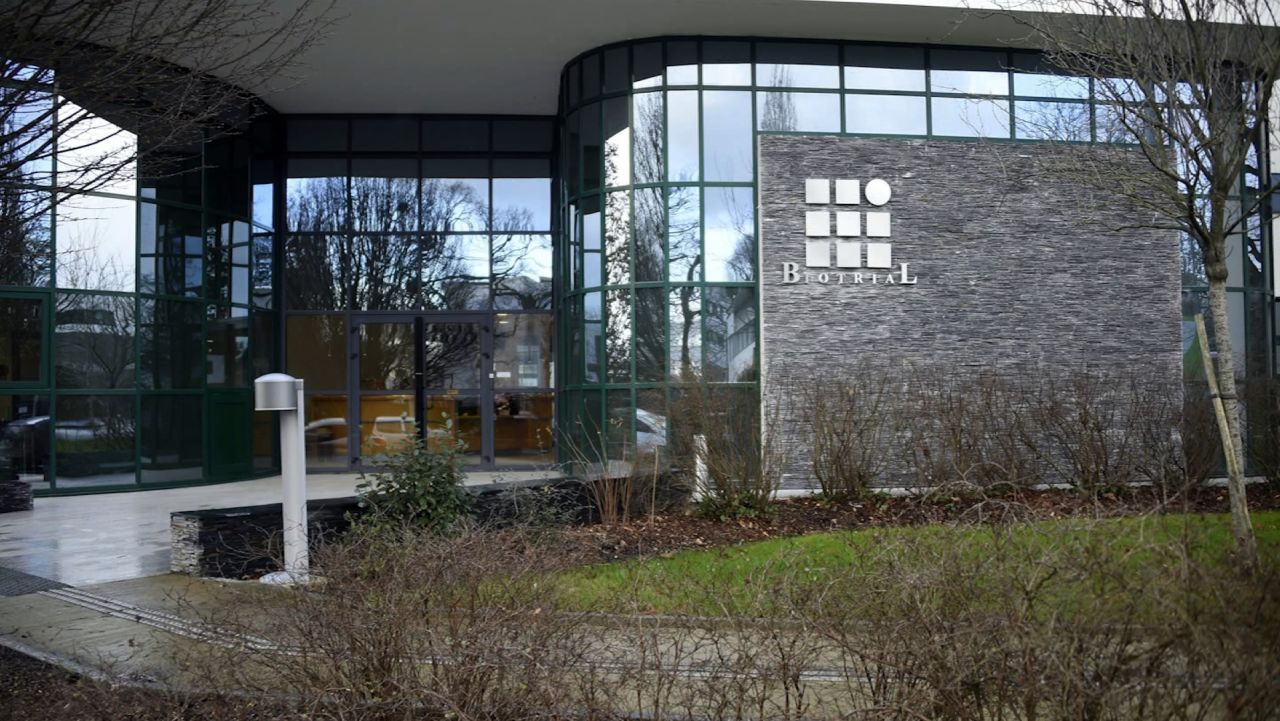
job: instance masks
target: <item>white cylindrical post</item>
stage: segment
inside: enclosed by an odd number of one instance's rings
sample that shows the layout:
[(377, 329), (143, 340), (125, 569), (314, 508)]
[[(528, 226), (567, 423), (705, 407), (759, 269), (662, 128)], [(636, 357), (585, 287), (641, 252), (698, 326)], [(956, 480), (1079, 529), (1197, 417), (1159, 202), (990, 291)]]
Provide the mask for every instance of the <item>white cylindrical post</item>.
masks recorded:
[(309, 571), (306, 497), (303, 381), (284, 374), (274, 373), (255, 378), (255, 409), (261, 411), (278, 411), (280, 415), (280, 437), (282, 492), (282, 522), (284, 546), (284, 571), (265, 575), (261, 581), (268, 583), (297, 583), (306, 581)]
[(693, 437), (694, 453), (694, 469), (695, 487), (693, 493), (693, 501), (699, 501), (705, 497), (710, 482), (707, 464), (707, 445), (705, 435), (698, 434)]

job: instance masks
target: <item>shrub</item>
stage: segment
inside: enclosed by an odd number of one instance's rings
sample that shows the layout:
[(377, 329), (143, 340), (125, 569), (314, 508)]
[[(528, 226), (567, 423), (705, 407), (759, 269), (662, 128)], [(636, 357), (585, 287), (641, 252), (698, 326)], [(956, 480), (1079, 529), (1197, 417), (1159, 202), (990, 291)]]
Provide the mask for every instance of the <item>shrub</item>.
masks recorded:
[(416, 436), (405, 441), (382, 459), (382, 470), (363, 478), (356, 488), (364, 514), (358, 521), (363, 524), (412, 526), (438, 532), (450, 530), (461, 520), (467, 509), (467, 498), (462, 488), (464, 478), (459, 445), (445, 443), (439, 449), (429, 448)]
[(812, 436), (812, 471), (824, 496), (833, 499), (851, 499), (864, 497), (879, 477), (885, 466), (884, 443), (888, 436), (887, 417), (891, 412), (892, 392), (887, 377), (864, 365), (853, 372), (830, 382), (806, 384), (798, 391), (803, 415), (800, 426)]

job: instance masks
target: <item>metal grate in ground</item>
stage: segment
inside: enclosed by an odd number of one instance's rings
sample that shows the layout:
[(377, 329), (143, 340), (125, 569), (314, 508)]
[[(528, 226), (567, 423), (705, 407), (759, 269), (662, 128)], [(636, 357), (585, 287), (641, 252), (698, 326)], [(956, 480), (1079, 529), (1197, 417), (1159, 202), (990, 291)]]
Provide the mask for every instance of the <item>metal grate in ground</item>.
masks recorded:
[(58, 582), (0, 566), (0, 597), (9, 596), (19, 596), (51, 589), (66, 588), (66, 585)]

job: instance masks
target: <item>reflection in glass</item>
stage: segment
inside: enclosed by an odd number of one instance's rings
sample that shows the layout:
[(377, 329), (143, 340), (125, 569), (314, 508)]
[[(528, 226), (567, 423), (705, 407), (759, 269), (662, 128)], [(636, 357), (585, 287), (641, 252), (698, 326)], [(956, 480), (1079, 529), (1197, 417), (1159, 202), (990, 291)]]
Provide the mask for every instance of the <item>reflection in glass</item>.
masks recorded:
[(1091, 123), (1089, 105), (1082, 103), (1016, 101), (1014, 107), (1016, 137), (1024, 139), (1035, 139), (1069, 141), (1088, 141), (1090, 137)]
[(135, 485), (137, 458), (135, 448), (136, 422), (134, 407), (135, 396), (131, 395), (59, 395), (56, 400), (56, 421), (53, 428), (57, 468), (56, 484), (60, 488), (111, 487)]
[(606, 451), (606, 457), (612, 468), (621, 473), (631, 473), (630, 463), (635, 459), (633, 432), (634, 413), (630, 390), (610, 390), (605, 392), (606, 413), (603, 433)]
[(584, 337), (584, 381), (589, 382), (599, 382), (601, 375), (601, 370), (603, 351), (602, 316), (601, 293), (597, 292), (585, 293), (583, 297)]
[(604, 92), (609, 93), (621, 91), (628, 88), (629, 68), (628, 59), (629, 47), (616, 47), (605, 51), (603, 59), (604, 63)]
[(347, 358), (345, 324), (342, 315), (295, 315), (286, 317), (286, 373), (305, 380), (308, 389), (344, 389), (347, 385)]
[[(665, 388), (645, 388), (636, 390), (635, 432), (636, 436), (636, 460), (651, 472), (662, 464), (669, 455), (667, 436), (668, 414)], [(657, 454), (658, 458), (650, 458), (650, 454)]]
[(331, 231), (344, 229), (347, 210), (347, 164), (344, 159), (291, 159), (288, 163), (288, 178), (286, 182), (286, 222), (291, 231)]
[(551, 463), (556, 459), (552, 451), (553, 433), (554, 393), (499, 393), (494, 395), (494, 442), (496, 461)]
[(493, 121), (493, 150), (499, 152), (548, 152), (552, 150), (554, 124), (551, 120), (511, 118)]
[(702, 85), (751, 85), (750, 43), (737, 41), (708, 41), (702, 43)]
[(690, 282), (700, 280), (702, 275), (701, 213), (700, 188), (687, 186), (677, 186), (668, 189), (668, 247), (669, 279), (673, 282)]
[(360, 400), (360, 447), (365, 463), (378, 463), (381, 457), (401, 450), (418, 434), (414, 408), (414, 396), (410, 394), (381, 395), (361, 395)]
[(667, 144), (667, 180), (674, 182), (695, 182), (700, 179), (699, 120), (698, 91), (668, 91), (667, 124), (666, 128)]
[(255, 310), (251, 314), (251, 323), (253, 340), (252, 347), (252, 374), (255, 378), (259, 376), (277, 370), (275, 354), (279, 336), (277, 317), (275, 313)]
[(811, 88), (838, 88), (840, 83), (838, 49), (833, 45), (806, 43), (779, 43), (761, 42), (756, 45), (756, 71), (757, 85), (772, 87)]
[(845, 47), (844, 87), (852, 89), (914, 91), (924, 91), (926, 79), (924, 68), (924, 53), (922, 49), (905, 47), (860, 45)]
[(552, 316), (544, 314), (509, 314), (497, 313), (494, 319), (493, 384), (494, 388), (548, 388), (553, 386), (554, 351), (552, 343)]
[(57, 283), (60, 288), (133, 292), (135, 288), (137, 208), (135, 200), (87, 195), (73, 195), (59, 201), (56, 214), (57, 250)]
[(730, 281), (749, 281), (754, 279), (755, 231), (754, 199), (752, 189), (747, 187), (707, 187), (705, 191), (705, 212), (706, 280), (711, 282)]
[(353, 151), (415, 152), (418, 148), (418, 123), (412, 118), (401, 117), (379, 118), (355, 118), (351, 125), (351, 143)]
[(758, 126), (763, 131), (822, 132), (840, 132), (840, 95), (831, 93), (762, 92), (757, 94)]
[(631, 132), (629, 122), (627, 97), (609, 99), (604, 102), (604, 170), (606, 187), (616, 187), (631, 184)]
[(249, 351), (249, 324), (248, 311), (244, 309), (223, 309), (224, 313), (228, 310), (236, 317), (209, 318), (206, 322), (206, 386), (237, 387), (247, 387), (249, 383), (250, 362)]
[(704, 176), (706, 181), (738, 181), (749, 182), (753, 180), (753, 142), (751, 93), (735, 91), (708, 91), (703, 93), (703, 126), (702, 130), (703, 146)]
[(286, 306), (293, 310), (340, 310), (347, 306), (347, 295), (350, 288), (350, 242), (345, 235), (320, 235), (316, 236), (292, 236), (286, 241), (285, 256), (284, 290)]
[(203, 294), (203, 228), (200, 211), (143, 203), (141, 208), (142, 216), (142, 227), (140, 235), (141, 255), (141, 280), (138, 288), (144, 292), (168, 295), (199, 297)]
[(429, 449), (437, 451), (453, 446), (458, 448), (467, 466), (481, 463), (481, 408), (478, 396), (444, 394), (444, 395), (426, 395), (426, 442)]
[(550, 227), (551, 182), (546, 162), (533, 160), (533, 167), (526, 170), (518, 165), (528, 161), (506, 161), (497, 164), (496, 172), (502, 174), (513, 174), (517, 172), (541, 173), (539, 175), (504, 177), (495, 177), (493, 182), (494, 230), (548, 231)]
[(44, 303), (36, 298), (0, 297), (0, 382), (12, 383), (39, 382), (42, 377), (42, 369), (44, 360), (43, 345)]
[(636, 183), (653, 183), (662, 182), (665, 178), (665, 171), (663, 166), (664, 118), (663, 97), (661, 92), (635, 94), (632, 99), (633, 107), (633, 126), (635, 130), (635, 143), (634, 158)]
[(671, 41), (666, 43), (667, 84), (672, 85), (696, 85), (698, 81), (698, 43), (694, 41)]
[(667, 294), (664, 288), (640, 288), (635, 291), (635, 334), (636, 378), (637, 382), (660, 382), (666, 378), (667, 342), (665, 324), (667, 313)]
[(205, 353), (203, 331), (203, 304), (182, 301), (144, 298), (140, 301), (139, 352), (141, 364), (138, 380), (139, 387), (153, 389), (200, 389), (204, 382)]
[(669, 366), (672, 378), (682, 380), (691, 381), (700, 373), (702, 365), (701, 298), (702, 289), (695, 286), (677, 286), (670, 289), (669, 297), (668, 314), (670, 331), (670, 361)]
[(638, 188), (634, 191), (635, 235), (635, 282), (655, 282), (664, 280), (665, 261), (663, 248), (665, 237), (665, 213), (663, 188)]
[(579, 156), (581, 160), (582, 176), (582, 192), (595, 190), (600, 187), (602, 154), (601, 145), (599, 106), (587, 106), (580, 114), (581, 127)]
[(134, 386), (136, 313), (135, 299), (131, 296), (75, 294), (57, 295), (54, 335), (55, 353), (55, 374), (60, 388), (130, 388)]
[(1013, 53), (1013, 79), (1015, 95), (1072, 99), (1087, 99), (1089, 95), (1089, 79), (1056, 73), (1054, 68), (1045, 63), (1042, 56), (1037, 53)]
[(846, 132), (892, 135), (925, 135), (927, 131), (927, 112), (925, 98), (913, 96), (870, 95), (850, 94), (845, 96)]
[[(424, 230), (438, 232), (485, 231), (489, 224), (489, 186), (487, 164), (483, 161), (450, 161), (446, 164), (442, 161), (424, 161), (424, 173), (430, 174), (422, 180), (422, 225)], [(444, 176), (443, 173), (476, 172), (480, 177)]]
[(413, 324), (406, 322), (367, 322), (359, 324), (359, 387), (363, 390), (408, 390), (414, 387), (415, 341)]
[(422, 146), (424, 151), (468, 152), (477, 151), (483, 152), (489, 149), (489, 141), (490, 129), (488, 121), (473, 119), (464, 120), (446, 119), (429, 119), (422, 122)]
[(756, 380), (755, 361), (756, 327), (756, 311), (755, 292), (753, 288), (711, 287), (704, 290), (706, 364), (704, 370), (705, 379), (712, 382), (751, 382)]
[(404, 310), (417, 308), (419, 303), (419, 287), (420, 245), (416, 237), (397, 235), (356, 235), (351, 242), (351, 282), (355, 308), (362, 310)]
[(418, 169), (416, 161), (403, 159), (357, 159), (352, 161), (351, 198), (351, 213), (352, 227), (357, 233), (368, 232), (404, 232), (418, 230)]
[(51, 282), (53, 251), (50, 214), (42, 209), (50, 202), (47, 194), (42, 191), (24, 190), (7, 184), (0, 187), (0, 285), (27, 286), (45, 286)]
[(493, 240), (494, 306), (498, 309), (550, 309), (552, 302), (552, 258), (551, 237), (547, 235), (494, 235)]
[(50, 480), (51, 420), (48, 396), (14, 395), (0, 394), (0, 465), (5, 466), (22, 481), (31, 484), (34, 490), (48, 489)]
[(349, 464), (349, 445), (347, 415), (347, 396), (343, 394), (330, 394), (308, 393), (305, 399), (304, 442), (307, 469), (330, 468), (346, 468)]
[(934, 135), (941, 136), (1009, 138), (1009, 101), (1001, 100), (933, 97), (931, 101), (933, 126), (932, 131)]
[(633, 46), (632, 89), (640, 89), (661, 86), (663, 79), (662, 43), (658, 42), (637, 44)]
[(479, 326), (473, 323), (426, 323), (423, 327), (423, 386), (429, 388), (458, 389), (479, 388), (482, 375), (481, 334)]
[(202, 398), (198, 395), (143, 395), (141, 399), (140, 450), (140, 479), (142, 483), (162, 484), (201, 480), (203, 473), (203, 447)]
[(632, 331), (631, 308), (631, 292), (627, 290), (610, 290), (605, 293), (607, 309), (605, 335), (605, 346), (607, 382), (629, 382), (631, 378), (631, 345)]
[(610, 193), (607, 197), (607, 203), (605, 223), (605, 272), (607, 285), (624, 285), (631, 282), (630, 265), (631, 230), (631, 211), (628, 191)]
[(1005, 54), (997, 51), (946, 50), (937, 49), (931, 52), (930, 84), (932, 92), (957, 93), (980, 95), (1009, 95), (1009, 76)]

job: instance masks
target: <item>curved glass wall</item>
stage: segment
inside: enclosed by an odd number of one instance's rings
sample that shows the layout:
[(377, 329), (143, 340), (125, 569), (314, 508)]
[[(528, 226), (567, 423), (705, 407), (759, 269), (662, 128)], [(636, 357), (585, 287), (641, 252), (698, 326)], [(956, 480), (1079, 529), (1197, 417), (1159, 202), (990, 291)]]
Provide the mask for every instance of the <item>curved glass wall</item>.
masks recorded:
[[(243, 135), (137, 157), (138, 137), (111, 122), (109, 107), (90, 115), (56, 95), (51, 76), (36, 74), (25, 89), (28, 114), (51, 114), (40, 126), (53, 151), (0, 181), (0, 463), (42, 492), (93, 492), (242, 478), (274, 469), (274, 440), (269, 417), (253, 422), (251, 379), (274, 366), (269, 227), (255, 228), (249, 217), (249, 139)], [(27, 141), (13, 134), (22, 118), (16, 113), (2, 135), (15, 146)], [(114, 171), (104, 175), (91, 169), (112, 166)]]
[[(760, 133), (810, 133), (881, 137), (971, 139), (1010, 142), (1117, 142), (1122, 138), (1105, 103), (1096, 99), (1088, 80), (1054, 73), (1036, 53), (987, 49), (752, 39), (673, 38), (629, 42), (588, 52), (567, 65), (561, 79), (560, 207), (563, 226), (557, 255), (564, 379), (562, 432), (574, 431), (580, 448), (603, 434), (613, 460), (664, 446), (676, 420), (668, 410), (681, 382), (696, 378), (732, 392), (757, 393), (756, 140)], [(1235, 345), (1249, 374), (1269, 373), (1271, 300), (1266, 285), (1264, 223), (1252, 217), (1234, 244), (1230, 297)], [(1184, 295), (1188, 312), (1204, 297), (1203, 271), (1196, 272), (1195, 248), (1184, 247)], [(1242, 178), (1241, 194), (1258, 187), (1258, 177)]]

